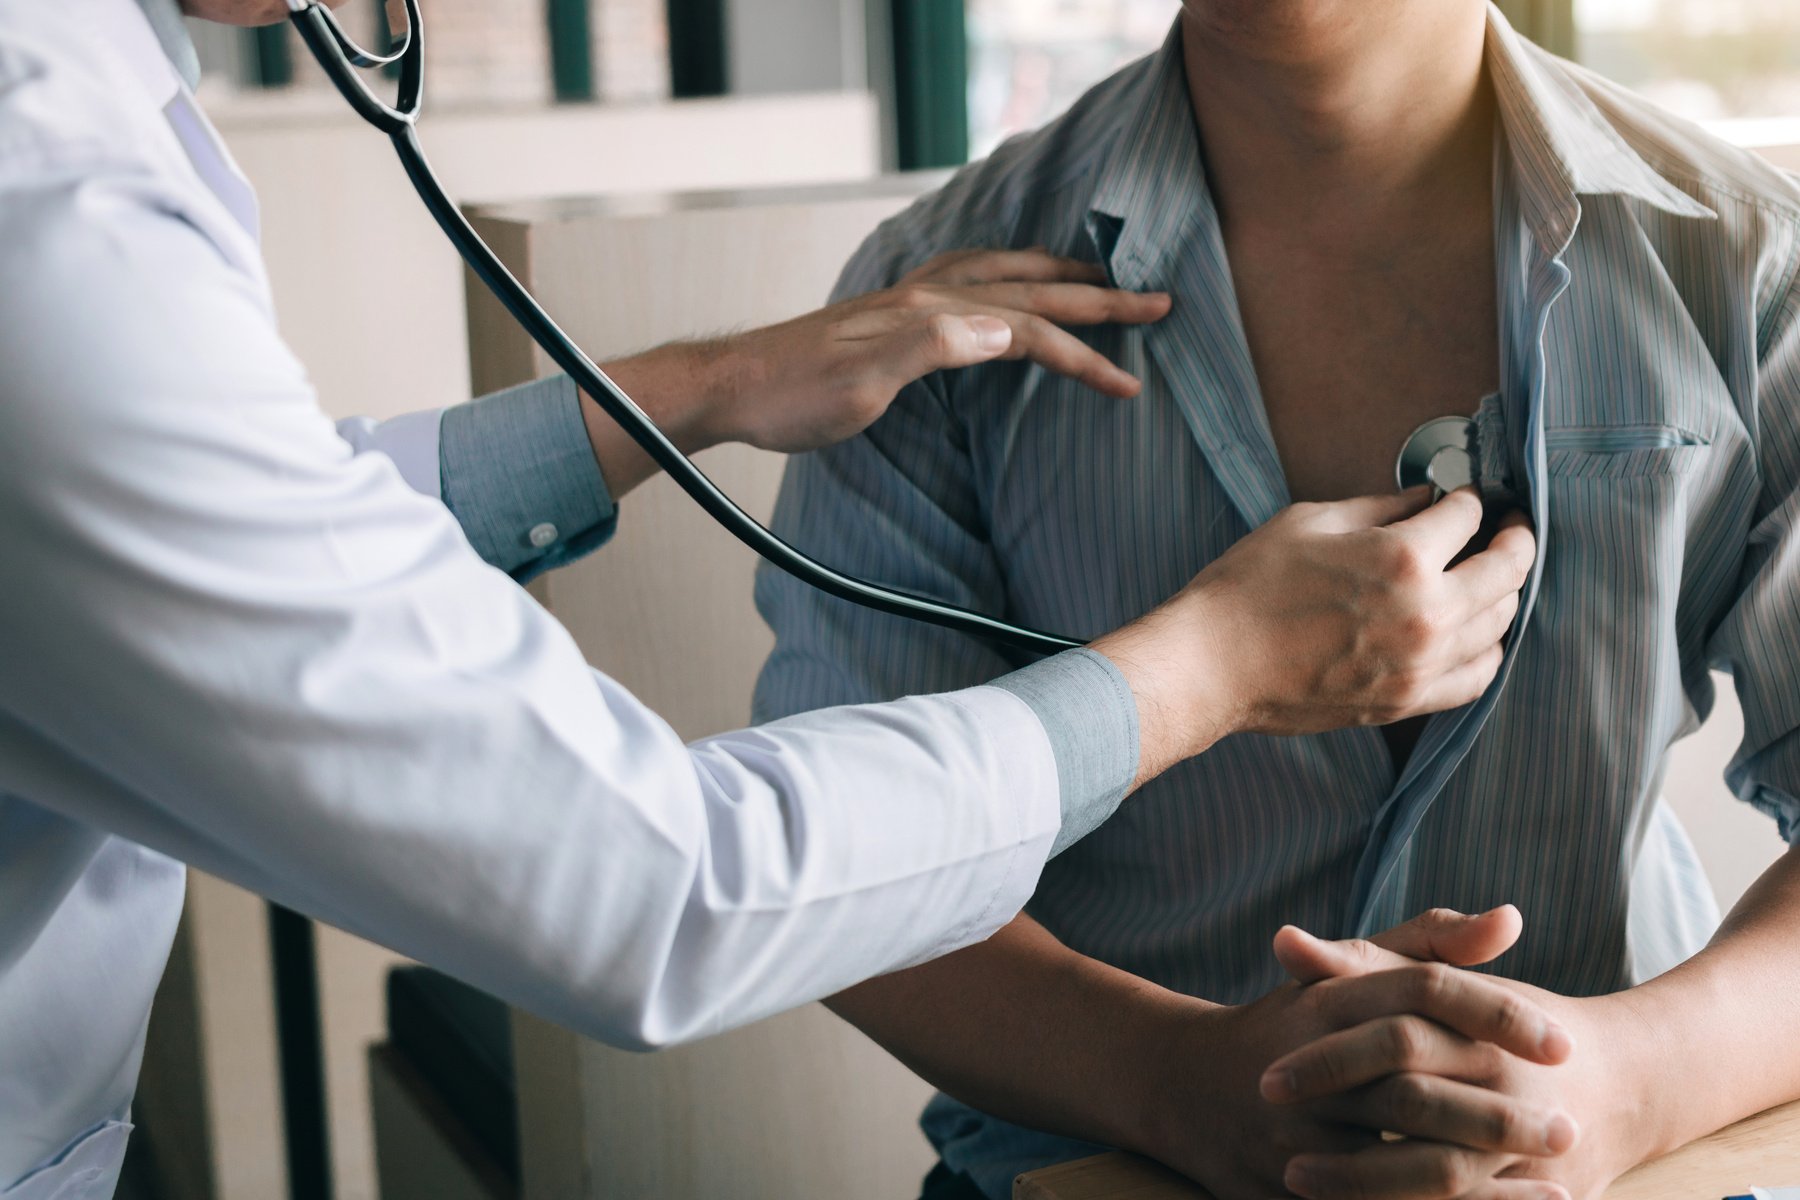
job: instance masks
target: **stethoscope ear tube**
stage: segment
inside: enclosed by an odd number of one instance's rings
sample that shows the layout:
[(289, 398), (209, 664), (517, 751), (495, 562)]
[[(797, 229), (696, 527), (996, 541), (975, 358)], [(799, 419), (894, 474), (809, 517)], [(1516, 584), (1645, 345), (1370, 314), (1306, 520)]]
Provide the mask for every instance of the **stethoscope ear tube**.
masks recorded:
[[(386, 55), (377, 55), (362, 48), (342, 28), (330, 10), (313, 0), (287, 0), (292, 24), (329, 79), (352, 108), (369, 123), (391, 137), (414, 122), (422, 103), (423, 63), (423, 31), (417, 0), (403, 0), (408, 26), (399, 44)], [(356, 68), (384, 67), (397, 63), (401, 66), (394, 104), (383, 103), (366, 85)]]
[[(1019, 626), (960, 607), (863, 581), (821, 564), (775, 535), (744, 511), (668, 440), (644, 411), (564, 333), (491, 250), (446, 195), (419, 144), (415, 124), (422, 96), (423, 30), (416, 0), (404, 0), (409, 26), (405, 42), (385, 59), (368, 55), (346, 36), (328, 11), (310, 0), (289, 0), (292, 19), (304, 42), (348, 103), (372, 125), (388, 135), (421, 200), (471, 270), (560, 369), (607, 413), (708, 515), (766, 561), (822, 592), (873, 610), (927, 623), (1038, 653), (1051, 654), (1083, 645), (1081, 641)], [(359, 58), (380, 65), (399, 60), (402, 72), (394, 105), (384, 103), (368, 90), (352, 64)]]

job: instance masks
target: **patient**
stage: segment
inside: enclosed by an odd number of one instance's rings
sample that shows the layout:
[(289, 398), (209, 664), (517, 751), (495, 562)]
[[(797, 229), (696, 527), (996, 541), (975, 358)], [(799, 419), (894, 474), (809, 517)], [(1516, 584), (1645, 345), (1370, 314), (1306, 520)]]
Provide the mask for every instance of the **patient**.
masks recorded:
[[(1199, 1179), (1220, 1196), (1590, 1196), (1634, 1162), (1800, 1092), (1800, 1039), (1768, 1022), (1800, 989), (1800, 860), (1778, 862), (1708, 947), (1719, 918), (1688, 841), (1658, 796), (1669, 749), (1710, 711), (1709, 664), (1733, 672), (1747, 720), (1730, 784), (1793, 835), (1800, 809), (1800, 189), (1774, 169), (1525, 44), (1479, 0), (1190, 0), (1164, 50), (1104, 82), (1049, 128), (1011, 143), (878, 231), (845, 271), (842, 294), (879, 289), (946, 248), (1038, 245), (1101, 264), (1119, 287), (1173, 292), (1175, 311), (1161, 325), (1083, 335), (1146, 383), (1139, 400), (1097, 404), (1077, 386), (1028, 365), (989, 367), (925, 380), (862, 438), (791, 463), (777, 515), (779, 531), (835, 566), (1062, 633), (1095, 634), (1144, 613), (1286, 504), (1389, 490), (1398, 446), (1425, 419), (1488, 409), (1506, 482), (1532, 513), (1542, 548), (1499, 681), (1479, 703), (1422, 725), (1282, 739), (1240, 734), (1157, 779), (1119, 818), (1048, 866), (1027, 915), (985, 945), (847, 993), (834, 1005), (944, 1090), (924, 1119), (942, 1160), (927, 1195), (1006, 1197), (1015, 1173), (1112, 1144), (1149, 1152)], [(1263, 1070), (1304, 1041), (1270, 938), (1288, 922), (1330, 937), (1364, 935), (1432, 905), (1478, 912), (1512, 901), (1524, 914), (1523, 938), (1493, 969), (1529, 985), (1575, 1038), (1560, 1067), (1532, 1066), (1422, 1021), (1383, 1019), (1303, 1051), (1294, 1080)], [(778, 642), (758, 689), (758, 716), (970, 685), (1017, 665), (992, 646), (855, 609), (765, 571), (757, 595)], [(1287, 932), (1283, 959), (1306, 979), (1340, 970), (1342, 954)], [(1383, 1128), (1430, 1140), (1380, 1145)]]

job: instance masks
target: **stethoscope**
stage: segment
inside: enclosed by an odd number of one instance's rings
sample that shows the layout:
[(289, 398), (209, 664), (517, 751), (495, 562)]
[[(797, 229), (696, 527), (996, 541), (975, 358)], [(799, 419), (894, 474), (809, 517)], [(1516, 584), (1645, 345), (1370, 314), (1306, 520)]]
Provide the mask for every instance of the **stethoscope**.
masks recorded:
[[(502, 263), (451, 202), (427, 161), (416, 132), (423, 88), (423, 32), (418, 0), (403, 0), (408, 25), (398, 45), (385, 55), (370, 53), (355, 42), (318, 0), (286, 0), (292, 23), (326, 75), (357, 114), (389, 137), (420, 199), (471, 270), (558, 367), (608, 414), (707, 514), (766, 561), (827, 594), (881, 612), (901, 616), (1040, 653), (1053, 653), (1082, 646), (1083, 641), (1018, 625), (952, 605), (857, 579), (823, 565), (766, 529), (725, 494), (663, 434), (645, 412), (568, 337)], [(1452, 460), (1458, 443), (1444, 422), (1471, 423), (1462, 418), (1445, 418), (1424, 427), (1409, 440), (1398, 471), (1402, 488), (1428, 482), (1446, 492), (1457, 475)], [(395, 98), (391, 105), (375, 97), (356, 70), (394, 66), (400, 66)], [(1465, 447), (1463, 475), (1472, 475), (1472, 463)]]
[(1396, 464), (1396, 482), (1401, 490), (1430, 485), (1434, 499), (1461, 488), (1481, 485), (1476, 465), (1480, 460), (1478, 423), (1468, 417), (1448, 416), (1428, 421), (1413, 432), (1404, 444)]
[[(408, 26), (398, 46), (386, 55), (373, 54), (359, 46), (317, 0), (286, 0), (293, 25), (336, 88), (362, 118), (389, 137), (417, 194), (472, 271), (559, 368), (590, 397), (714, 520), (768, 562), (827, 594), (881, 612), (917, 620), (1040, 653), (1053, 653), (1083, 645), (1083, 641), (1027, 628), (952, 605), (860, 580), (821, 564), (769, 531), (743, 510), (670, 442), (643, 410), (567, 336), (501, 262), (450, 201), (426, 159), (416, 133), (423, 83), (422, 24), (417, 0), (403, 0)], [(400, 71), (393, 104), (379, 100), (363, 82), (356, 68), (380, 68), (398, 63)]]

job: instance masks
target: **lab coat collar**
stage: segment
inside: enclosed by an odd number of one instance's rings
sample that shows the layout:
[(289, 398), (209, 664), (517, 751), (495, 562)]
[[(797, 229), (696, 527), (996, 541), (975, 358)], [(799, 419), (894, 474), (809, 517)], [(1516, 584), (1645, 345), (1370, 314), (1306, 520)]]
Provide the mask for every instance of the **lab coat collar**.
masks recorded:
[(107, 51), (116, 56), (115, 65), (129, 73), (129, 82), (138, 85), (154, 109), (162, 109), (182, 90), (183, 82), (177, 66), (170, 57), (148, 9), (159, 0), (110, 0), (91, 9), (101, 22), (99, 29)]
[(138, 4), (162, 48), (165, 57), (175, 68), (180, 78), (190, 90), (197, 87), (200, 79), (200, 64), (195, 46), (188, 32), (178, 0), (138, 0)]

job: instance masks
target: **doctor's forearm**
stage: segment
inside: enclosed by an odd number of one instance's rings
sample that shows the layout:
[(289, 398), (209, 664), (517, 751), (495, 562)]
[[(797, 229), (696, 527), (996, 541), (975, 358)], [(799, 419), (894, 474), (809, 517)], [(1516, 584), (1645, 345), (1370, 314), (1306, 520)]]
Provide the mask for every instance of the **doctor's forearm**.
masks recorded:
[[(726, 341), (674, 343), (625, 359), (605, 364), (603, 371), (631, 397), (683, 453), (693, 455), (725, 439), (712, 428), (711, 420), (735, 388), (746, 365)], [(581, 407), (588, 438), (609, 491), (616, 500), (660, 471), (656, 464), (592, 398), (583, 393)]]
[(1765, 872), (1730, 914), (1708, 947), (1686, 963), (1620, 997), (1644, 1022), (1643, 1034), (1632, 1039), (1642, 1050), (1630, 1080), (1644, 1115), (1644, 1158), (1653, 1157), (1754, 1113), (1800, 1097), (1800, 1041), (1790, 1036), (1800, 1012), (1800, 881), (1800, 850), (1791, 850)]

